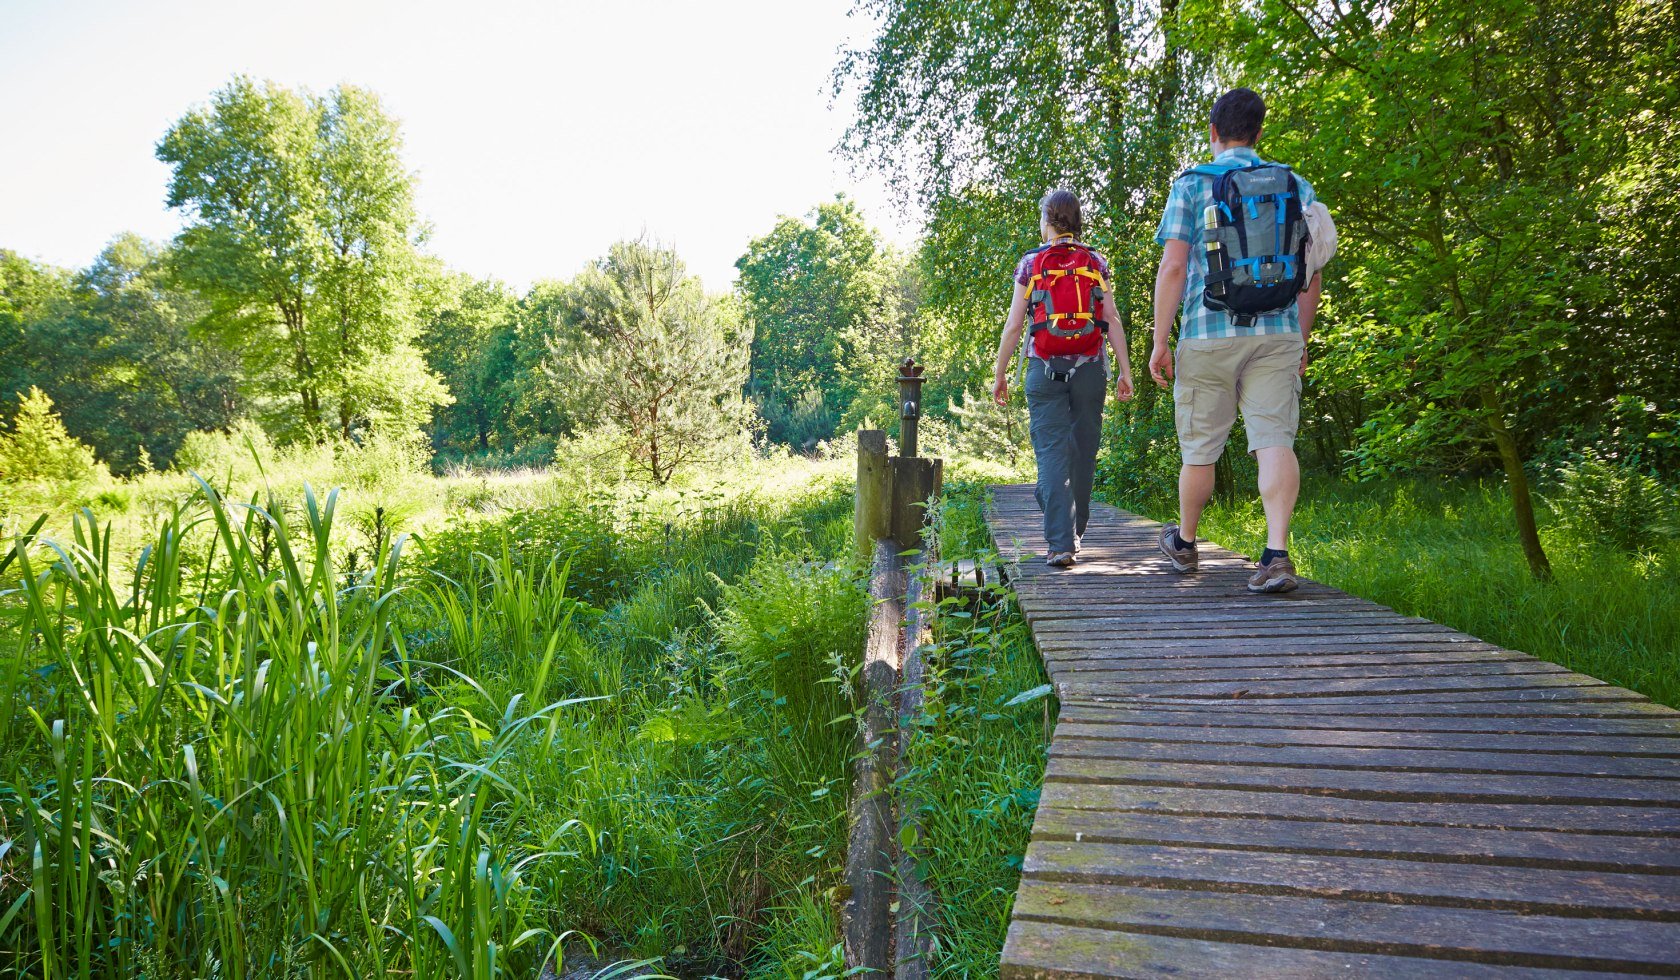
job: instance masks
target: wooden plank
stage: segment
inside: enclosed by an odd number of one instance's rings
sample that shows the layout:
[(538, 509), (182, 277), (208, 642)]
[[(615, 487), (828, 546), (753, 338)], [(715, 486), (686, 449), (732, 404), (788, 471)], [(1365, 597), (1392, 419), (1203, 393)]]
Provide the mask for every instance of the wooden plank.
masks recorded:
[(1166, 654), (1146, 649), (1129, 652), (1122, 656), (1106, 650), (1099, 655), (1090, 651), (1067, 651), (1050, 649), (1042, 651), (1045, 662), (1070, 665), (1081, 663), (1107, 663), (1119, 668), (1144, 671), (1153, 670), (1222, 668), (1282, 668), (1296, 666), (1321, 666), (1486, 664), (1503, 662), (1534, 663), (1533, 657), (1507, 651), (1403, 651), (1376, 653), (1364, 652), (1203, 656), (1195, 654), (1173, 653)]
[(1024, 874), (1035, 879), (1053, 881), (1192, 888), (1258, 894), (1296, 895), (1422, 905), (1493, 908), (1525, 914), (1595, 914), (1666, 921), (1680, 921), (1680, 876), (1390, 859), (1158, 845), (1109, 844), (1090, 842), (1035, 841), (1024, 862)]
[(1225, 683), (1337, 680), (1392, 678), (1484, 677), (1489, 676), (1516, 677), (1539, 675), (1592, 679), (1569, 671), (1557, 665), (1531, 659), (1488, 662), (1462, 661), (1437, 661), (1429, 664), (1350, 662), (1322, 664), (1280, 662), (1268, 665), (1234, 665), (1204, 661), (1199, 665), (1181, 662), (1163, 666), (1143, 666), (1128, 662), (1121, 666), (1110, 661), (1090, 659), (1047, 658), (1046, 666), (1054, 672), (1069, 675), (1096, 672), (1124, 676), (1127, 684), (1212, 682)]
[[(1095, 670), (1075, 672), (1064, 680), (1069, 689), (1107, 688), (1133, 694), (1172, 697), (1230, 698), (1239, 697), (1261, 699), (1297, 696), (1322, 697), (1333, 694), (1344, 695), (1458, 692), (1487, 692), (1514, 689), (1533, 691), (1558, 688), (1602, 687), (1604, 682), (1571, 673), (1473, 676), (1417, 675), (1398, 677), (1293, 680), (1256, 678), (1251, 680), (1223, 682), (1172, 682), (1134, 681), (1124, 670)], [(1063, 678), (1054, 678), (1061, 686)]]
[(1049, 753), (1052, 758), (1115, 759), (1156, 762), (1185, 762), (1228, 765), (1267, 765), (1379, 770), (1392, 772), (1541, 773), (1587, 777), (1621, 777), (1668, 781), (1675, 804), (1680, 806), (1680, 763), (1673, 758), (1592, 754), (1544, 754), (1520, 752), (1489, 752), (1479, 749), (1356, 747), (1313, 745), (1257, 745), (1222, 742), (1159, 742), (1086, 739), (1059, 731)]
[(1267, 726), (1168, 725), (1137, 722), (1111, 716), (1098, 723), (1062, 718), (1056, 726), (1056, 741), (1067, 739), (1134, 741), (1153, 743), (1223, 744), (1232, 743), (1271, 747), (1302, 746), (1327, 746), (1396, 749), (1413, 748), (1454, 749), (1546, 755), (1570, 754), (1651, 756), (1676, 760), (1675, 775), (1680, 778), (1680, 738), (1605, 734), (1582, 735), (1570, 732), (1543, 734), (1509, 734), (1478, 732), (1395, 730), (1373, 731)]
[[(1116, 977), (1264, 978), (1268, 980), (1342, 980), (1351, 976), (1376, 980), (1445, 976), (1465, 980), (1583, 980), (1580, 971), (1464, 962), (1451, 962), (1369, 953), (1225, 942), (1025, 920), (1012, 923), (1005, 946), (1001, 980), (1080, 980)], [(1599, 980), (1625, 980), (1638, 974), (1608, 972), (1591, 974)]]
[(1003, 976), (1542, 976), (1680, 973), (1680, 714), (1629, 691), (1313, 582), (1284, 597), (1247, 594), (1247, 558), (1204, 543), (1197, 575), (1174, 575), (1153, 546), (1158, 525), (1105, 506), (1095, 507), (1079, 565), (1060, 572), (1035, 559), (1042, 521), (1028, 487), (995, 488), (989, 519), (999, 551), (1023, 558), (1003, 568), (1060, 698), (1061, 709), (1005, 953)]
[(1159, 708), (1116, 708), (1064, 701), (1060, 714), (1063, 723), (1100, 724), (1141, 724), (1215, 729), (1284, 729), (1306, 732), (1405, 732), (1409, 731), (1514, 734), (1565, 734), (1584, 737), (1640, 736), (1659, 740), (1680, 739), (1680, 729), (1659, 717), (1626, 716), (1608, 719), (1542, 715), (1502, 716), (1424, 715), (1394, 716), (1347, 714), (1322, 715), (1289, 713), (1281, 709), (1273, 711), (1232, 711), (1222, 704), (1219, 710), (1175, 710), (1170, 706)]
[(1544, 830), (1630, 836), (1680, 837), (1680, 809), (1612, 803), (1586, 806), (1517, 799), (1498, 803), (1437, 797), (1423, 800), (1374, 800), (1354, 794), (1278, 792), (1266, 787), (1190, 787), (1148, 783), (1077, 783), (1050, 781), (1043, 785), (1040, 807), (1197, 815), (1244, 815), (1379, 825), (1455, 826), (1522, 831)]
[(1667, 781), (1627, 778), (1591, 778), (1517, 774), (1390, 771), (1180, 762), (1167, 763), (1118, 759), (1070, 757), (1051, 753), (1044, 781), (1151, 784), (1216, 788), (1241, 788), (1303, 793), (1331, 792), (1370, 799), (1421, 802), (1435, 801), (1542, 802), (1591, 805), (1602, 801), (1680, 808), (1673, 786)]
[[(1637, 920), (1491, 913), (1484, 910), (1410, 906), (1279, 895), (1255, 896), (1184, 890), (1166, 896), (1155, 890), (1123, 886), (1071, 884), (1027, 880), (1021, 887), (1014, 913), (1017, 919), (1218, 941), (1289, 946), (1334, 951), (1358, 951), (1444, 960), (1497, 963), (1571, 970), (1629, 970), (1643, 972), (1672, 962), (1680, 945), (1680, 924)], [(1457, 962), (1436, 967), (1456, 975)]]
[(1045, 806), (1038, 811), (1032, 834), (1035, 840), (1131, 844), (1162, 844), (1294, 852), (1326, 856), (1339, 854), (1407, 860), (1446, 860), (1531, 867), (1558, 867), (1638, 873), (1680, 874), (1680, 848), (1673, 839), (1582, 833), (1432, 826), (1385, 826), (1378, 829), (1366, 824), (1235, 815), (1214, 816), (1134, 812), (1126, 814)]
[(1064, 703), (1078, 701), (1097, 705), (1104, 698), (1118, 710), (1170, 710), (1234, 715), (1292, 713), (1350, 715), (1368, 714), (1403, 715), (1467, 715), (1521, 717), (1543, 714), (1657, 718), (1674, 728), (1673, 711), (1632, 692), (1606, 685), (1581, 688), (1549, 688), (1532, 690), (1458, 691), (1430, 694), (1315, 697), (1305, 696), (1273, 700), (1175, 698), (1168, 696), (1140, 696), (1115, 686), (1107, 690), (1074, 691), (1063, 696)]

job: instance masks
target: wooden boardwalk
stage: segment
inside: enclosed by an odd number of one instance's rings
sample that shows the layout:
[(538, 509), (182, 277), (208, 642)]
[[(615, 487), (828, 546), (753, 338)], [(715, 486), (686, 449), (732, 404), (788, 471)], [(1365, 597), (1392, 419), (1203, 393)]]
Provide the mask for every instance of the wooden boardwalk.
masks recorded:
[[(1014, 585), (1062, 705), (1003, 959), (1003, 977), (1414, 977), (1680, 975), (1680, 714), (1623, 689), (1312, 582), (1285, 596), (1250, 596), (1241, 556), (1202, 544), (1200, 574), (1175, 576), (1154, 547), (1158, 524), (1099, 506), (1074, 570), (1049, 570), (1035, 554), (1014, 568)], [(1043, 552), (1039, 513), (1028, 487), (998, 487), (989, 519), (1004, 556)]]

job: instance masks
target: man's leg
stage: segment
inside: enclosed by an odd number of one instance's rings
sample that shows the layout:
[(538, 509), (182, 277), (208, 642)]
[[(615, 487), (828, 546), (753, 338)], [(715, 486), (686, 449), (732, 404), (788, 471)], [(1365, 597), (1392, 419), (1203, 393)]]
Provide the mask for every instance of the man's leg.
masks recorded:
[(1289, 539), (1289, 526), (1299, 493), (1300, 475), (1297, 457), (1292, 447), (1274, 446), (1256, 450), (1259, 472), (1259, 488), (1267, 521), (1267, 548), (1277, 551), (1287, 551)]
[(1215, 466), (1211, 464), (1204, 465), (1185, 463), (1181, 468), (1179, 479), (1180, 535), (1185, 542), (1195, 541), (1200, 516), (1211, 498), (1215, 483)]
[(1073, 552), (1074, 511), (1071, 481), (1071, 464), (1073, 452), (1072, 421), (1067, 382), (1056, 381), (1046, 376), (1040, 363), (1029, 364), (1025, 389), (1029, 410), (1029, 433), (1034, 449), (1038, 470), (1036, 495), (1044, 516), (1044, 530), (1047, 547), (1051, 554)]
[(1268, 526), (1267, 546), (1247, 587), (1254, 592), (1289, 592), (1297, 587), (1296, 573), (1288, 554), (1290, 520), (1299, 495), (1299, 465), (1292, 446), (1298, 431), (1302, 343), (1299, 334), (1256, 337), (1256, 349), (1243, 368), (1239, 388), (1241, 405), (1249, 438), (1249, 449), (1259, 464), (1259, 486)]
[(1179, 478), (1180, 536), (1185, 542), (1194, 542), (1201, 516), (1213, 493), (1216, 461), (1221, 456), (1235, 420), (1237, 399), (1237, 372), (1242, 349), (1237, 339), (1191, 339), (1180, 342), (1176, 355), (1174, 392), (1175, 418), (1183, 462)]
[(1087, 364), (1079, 367), (1070, 383), (1073, 450), (1071, 473), (1071, 486), (1074, 502), (1075, 531), (1082, 536), (1088, 523), (1096, 459), (1100, 445), (1104, 406), (1108, 389), (1106, 373), (1099, 364)]

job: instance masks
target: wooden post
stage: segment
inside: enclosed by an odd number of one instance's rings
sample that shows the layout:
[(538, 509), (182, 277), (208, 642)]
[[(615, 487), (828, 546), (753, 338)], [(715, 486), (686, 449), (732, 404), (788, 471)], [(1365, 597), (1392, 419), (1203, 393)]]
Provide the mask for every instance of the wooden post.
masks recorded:
[(900, 393), (901, 428), (900, 433), (900, 454), (904, 457), (914, 457), (918, 455), (918, 429), (924, 368), (916, 363), (912, 357), (906, 357), (900, 367), (898, 378)]
[[(932, 891), (917, 870), (917, 855), (927, 853), (915, 797), (898, 800), (894, 811), (899, 821), (897, 875), (898, 908), (895, 925), (895, 980), (925, 980), (931, 973), (934, 919)], [(925, 646), (931, 642), (930, 612), (916, 607), (923, 600), (937, 597), (937, 552), (924, 549), (910, 561), (922, 569), (907, 576), (905, 619), (900, 647), (901, 675), (898, 691), (898, 721), (895, 784), (900, 786), (910, 764), (907, 755), (917, 720), (924, 710)]]
[(899, 548), (884, 538), (874, 543), (870, 593), (872, 606), (859, 686), (863, 709), (853, 766), (845, 876), (849, 891), (843, 909), (844, 960), (849, 968), (861, 968), (866, 975), (890, 976), (893, 969), (894, 850), (896, 835), (890, 791), (894, 768), (897, 713), (894, 706), (900, 662), (901, 625), (904, 617), (907, 586)]
[(873, 552), (875, 539), (892, 536), (891, 518), (893, 473), (888, 453), (886, 432), (879, 430), (860, 430), (858, 434), (858, 455), (854, 529), (857, 554), (860, 559), (867, 560)]
[(922, 529), (927, 522), (927, 503), (937, 497), (942, 487), (942, 460), (934, 458), (910, 457), (896, 457), (892, 461), (890, 536), (904, 549), (920, 546)]

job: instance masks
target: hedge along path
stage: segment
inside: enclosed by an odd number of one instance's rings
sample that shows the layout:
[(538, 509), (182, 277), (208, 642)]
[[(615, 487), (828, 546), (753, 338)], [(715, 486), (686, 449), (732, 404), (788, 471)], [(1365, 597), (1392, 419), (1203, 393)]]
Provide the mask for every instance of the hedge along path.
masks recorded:
[(1159, 524), (1095, 504), (1078, 567), (1062, 572), (1042, 564), (1041, 517), (1029, 486), (994, 487), (989, 524), (1062, 706), (1001, 966), (1004, 978), (1176, 976), (1256, 977), (1680, 976), (1680, 714), (1632, 692), (1312, 582), (1285, 596), (1249, 596), (1245, 558), (1203, 542), (1199, 574), (1176, 576), (1154, 548)]

